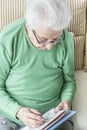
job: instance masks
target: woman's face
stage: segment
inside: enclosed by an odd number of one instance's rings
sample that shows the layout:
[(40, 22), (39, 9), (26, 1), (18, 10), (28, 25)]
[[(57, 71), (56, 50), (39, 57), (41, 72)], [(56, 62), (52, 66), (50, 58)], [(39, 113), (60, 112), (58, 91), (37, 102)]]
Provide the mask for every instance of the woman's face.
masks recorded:
[(34, 30), (33, 30), (29, 28), (29, 24), (27, 22), (26, 24), (26, 28), (29, 36), (31, 40), (33, 45), (38, 48), (42, 50), (50, 50), (58, 41), (59, 40), (60, 42), (60, 39), (61, 41), (60, 36), (63, 32), (63, 30), (59, 31), (55, 31), (49, 28), (43, 27), (38, 27)]
[(64, 32), (62, 31), (53, 31), (52, 29), (46, 28), (41, 28), (43, 27), (39, 28), (41, 27), (37, 28), (34, 30), (32, 30), (35, 37), (38, 43), (38, 47), (40, 44), (40, 47), (44, 47), (45, 49), (50, 50), (53, 46), (54, 45), (55, 45), (60, 37), (60, 35)]

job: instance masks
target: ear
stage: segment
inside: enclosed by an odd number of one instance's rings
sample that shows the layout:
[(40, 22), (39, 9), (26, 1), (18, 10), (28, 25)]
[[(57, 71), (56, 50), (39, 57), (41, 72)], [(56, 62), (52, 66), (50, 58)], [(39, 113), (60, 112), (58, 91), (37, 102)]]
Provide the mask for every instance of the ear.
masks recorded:
[(31, 28), (30, 30), (29, 24), (30, 23), (26, 22), (26, 26), (25, 24), (27, 30), (30, 32)]

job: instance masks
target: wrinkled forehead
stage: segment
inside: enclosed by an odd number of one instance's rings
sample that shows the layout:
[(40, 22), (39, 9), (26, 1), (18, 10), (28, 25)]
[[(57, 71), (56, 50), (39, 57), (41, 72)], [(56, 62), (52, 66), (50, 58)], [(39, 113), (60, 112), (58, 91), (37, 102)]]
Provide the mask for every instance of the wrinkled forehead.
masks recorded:
[(53, 29), (44, 27), (39, 27), (35, 29), (35, 31), (40, 37), (49, 38), (57, 38), (59, 36), (63, 33), (63, 30), (59, 31), (54, 31)]

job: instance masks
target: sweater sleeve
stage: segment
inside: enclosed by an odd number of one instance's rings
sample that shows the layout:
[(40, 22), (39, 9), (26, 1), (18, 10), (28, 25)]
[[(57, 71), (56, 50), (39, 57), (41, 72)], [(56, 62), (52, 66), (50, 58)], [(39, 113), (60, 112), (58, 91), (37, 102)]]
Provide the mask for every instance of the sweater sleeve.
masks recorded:
[(63, 69), (64, 84), (62, 88), (61, 97), (61, 101), (65, 100), (72, 101), (74, 98), (75, 93), (76, 89), (76, 83), (74, 75), (74, 43), (72, 37), (66, 29), (65, 31), (65, 37), (64, 46), (65, 50), (64, 54)]
[(6, 42), (10, 40), (6, 39), (5, 38), (3, 35), (3, 39), (0, 34), (0, 111), (6, 115), (14, 119), (13, 120), (14, 120), (16, 119), (17, 121), (16, 116), (16, 114), (20, 106), (16, 101), (16, 100), (11, 97), (6, 87), (6, 80), (10, 73), (11, 67), (11, 62), (12, 58), (11, 53), (7, 52), (9, 51), (4, 47), (4, 43), (9, 49), (8, 42)]

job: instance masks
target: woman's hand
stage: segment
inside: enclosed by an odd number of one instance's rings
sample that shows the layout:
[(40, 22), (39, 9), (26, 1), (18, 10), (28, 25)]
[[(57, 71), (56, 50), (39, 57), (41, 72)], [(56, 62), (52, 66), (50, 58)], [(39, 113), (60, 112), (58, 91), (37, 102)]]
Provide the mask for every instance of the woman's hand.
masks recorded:
[(41, 113), (36, 110), (31, 108), (21, 107), (20, 108), (17, 113), (16, 116), (16, 117), (22, 121), (25, 125), (31, 128), (36, 128), (43, 124), (44, 120), (41, 114)]
[(69, 101), (63, 101), (55, 108), (55, 112), (58, 112), (60, 110), (70, 110), (71, 108), (71, 104), (73, 104)]

